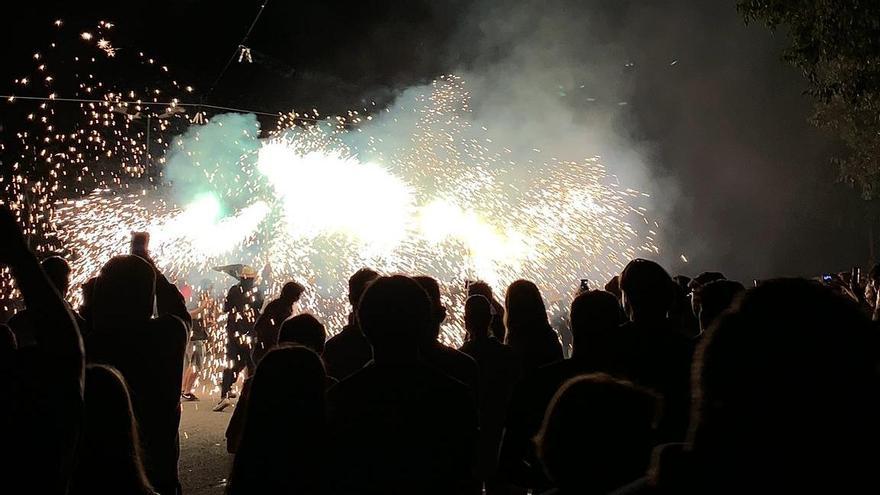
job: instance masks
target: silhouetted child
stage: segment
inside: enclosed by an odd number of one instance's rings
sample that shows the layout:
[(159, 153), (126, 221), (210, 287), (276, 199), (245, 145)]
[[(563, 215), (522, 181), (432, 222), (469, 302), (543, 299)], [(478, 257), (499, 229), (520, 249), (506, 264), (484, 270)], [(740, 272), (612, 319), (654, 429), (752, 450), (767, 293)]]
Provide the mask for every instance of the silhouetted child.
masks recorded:
[(605, 494), (642, 476), (648, 466), (654, 441), (654, 429), (658, 415), (659, 401), (655, 395), (628, 382), (615, 379), (605, 374), (580, 375), (565, 382), (555, 395), (548, 406), (540, 429), (535, 440), (540, 461), (557, 490), (548, 493), (582, 495)]
[[(323, 324), (310, 314), (304, 313), (285, 320), (281, 325), (277, 343), (273, 348), (292, 345), (301, 345), (311, 350), (320, 356), (323, 351), (326, 337), (326, 333)], [(227, 449), (228, 453), (235, 453), (238, 449), (244, 425), (246, 411), (252, 384), (252, 377), (248, 377), (244, 382), (239, 400), (226, 429)], [(338, 381), (328, 375), (325, 379), (325, 387), (329, 388)]]
[(235, 457), (228, 487), (227, 494), (288, 493), (301, 493), (314, 494), (323, 492), (325, 459), (325, 372), (320, 358), (312, 351), (302, 346), (283, 346), (270, 351), (257, 366), (246, 407), (241, 443)]
[(78, 445), (74, 470), (69, 491), (70, 495), (116, 494), (151, 495), (155, 494), (147, 478), (142, 462), (140, 439), (128, 390), (123, 377), (113, 368), (101, 365), (89, 365), (86, 370), (84, 402), (84, 426)]

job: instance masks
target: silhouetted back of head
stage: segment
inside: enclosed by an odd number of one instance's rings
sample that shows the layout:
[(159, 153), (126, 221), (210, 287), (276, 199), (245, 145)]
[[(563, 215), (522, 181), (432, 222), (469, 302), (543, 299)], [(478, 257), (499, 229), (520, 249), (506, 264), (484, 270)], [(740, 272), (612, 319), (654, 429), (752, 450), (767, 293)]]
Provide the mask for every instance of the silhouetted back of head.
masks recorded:
[(349, 296), (348, 294), (349, 300), (353, 308), (357, 308), (362, 295), (367, 286), (379, 276), (378, 272), (368, 268), (361, 268), (350, 277), (348, 282)]
[(572, 302), (570, 316), (573, 341), (573, 350), (576, 354), (578, 348), (582, 348), (589, 339), (591, 334), (605, 333), (613, 331), (622, 323), (621, 313), (618, 300), (614, 295), (608, 292), (599, 290), (592, 290), (578, 295)]
[(721, 280), (725, 280), (726, 278), (722, 273), (718, 272), (702, 272), (696, 277), (691, 281), (690, 287), (693, 288), (699, 287), (715, 281)]
[(313, 493), (319, 481), (323, 459), (320, 450), (325, 434), (325, 373), (323, 365), (317, 354), (303, 346), (280, 346), (268, 352), (259, 363), (253, 378), (240, 445), (236, 454), (230, 479), (228, 493)]
[(283, 300), (291, 303), (291, 304), (299, 300), (305, 289), (302, 285), (294, 281), (289, 282), (285, 283), (281, 290), (280, 297)]
[(863, 482), (872, 476), (878, 459), (875, 446), (879, 440), (877, 419), (880, 415), (878, 400), (878, 345), (875, 331), (856, 305), (817, 283), (800, 280), (776, 280), (747, 291), (737, 306), (710, 328), (697, 354), (694, 367), (696, 409), (692, 421), (694, 448), (722, 482), (736, 479), (743, 483), (765, 478), (764, 486), (772, 487), (780, 483), (840, 483)]
[[(272, 350), (261, 360), (255, 372), (247, 407), (247, 425), (244, 433), (264, 432), (271, 436), (272, 431), (281, 428), (292, 428), (304, 432), (310, 428), (321, 427), (324, 411), (325, 372), (322, 362), (316, 353), (304, 346), (283, 346)], [(271, 438), (251, 438), (260, 442), (271, 441)]]
[(52, 284), (59, 292), (62, 297), (66, 297), (69, 287), (71, 269), (67, 261), (63, 258), (59, 256), (52, 256), (45, 259), (41, 262), (41, 266)]
[(664, 318), (669, 310), (672, 303), (673, 293), (672, 280), (668, 273), (657, 263), (649, 260), (641, 259), (635, 259), (626, 266), (620, 278), (620, 286), (624, 301), (625, 310), (632, 321), (643, 319), (655, 320)]
[(120, 373), (111, 367), (100, 365), (90, 365), (86, 367), (84, 398), (84, 421), (76, 459), (76, 466), (72, 477), (70, 494), (120, 493), (130, 493), (134, 494), (153, 493), (142, 466), (139, 439), (130, 398), (126, 384)]
[(658, 414), (658, 400), (655, 395), (628, 382), (615, 379), (605, 374), (591, 374), (572, 378), (559, 389), (549, 405), (536, 440), (539, 455), (548, 475), (564, 493), (606, 493), (643, 475), (648, 464), (653, 444), (653, 433)]
[(490, 300), (494, 298), (493, 292), (491, 286), (487, 282), (481, 281), (476, 281), (468, 285), (468, 296), (481, 295)]
[(412, 277), (423, 289), (427, 294), (432, 305), (432, 306), (437, 307), (442, 306), (442, 302), (440, 286), (437, 280), (429, 276), (416, 276)]
[(415, 349), (432, 324), (431, 304), (425, 291), (415, 280), (402, 275), (395, 275), (386, 277), (379, 277), (369, 286), (362, 296), (358, 310), (358, 317), (362, 330), (374, 349), (374, 353), (391, 352), (407, 352)]
[(323, 352), (326, 339), (326, 331), (324, 326), (317, 318), (310, 314), (304, 313), (290, 318), (283, 322), (280, 329), (278, 343), (289, 343), (298, 344), (308, 348), (319, 355)]
[(464, 313), (465, 329), (472, 338), (483, 338), (489, 335), (490, 326), (492, 322), (492, 306), (490, 301), (482, 295), (472, 295), (466, 300)]
[(81, 287), (82, 293), (82, 304), (90, 306), (94, 303), (94, 289), (98, 279), (98, 277), (91, 277), (83, 283)]
[(673, 280), (680, 289), (686, 293), (690, 291), (690, 284), (693, 280), (689, 277), (684, 275), (677, 275), (673, 277)]
[(620, 275), (615, 275), (604, 285), (604, 290), (612, 294), (620, 300), (622, 295), (621, 296), (620, 283)]
[(153, 311), (156, 275), (152, 266), (142, 258), (132, 255), (114, 257), (103, 266), (94, 286), (92, 312), (95, 330), (99, 330), (114, 327), (120, 322), (144, 321), (150, 318)]
[(446, 309), (443, 305), (441, 295), (440, 286), (437, 280), (428, 276), (417, 276), (412, 278), (424, 289), (427, 294), (432, 307), (432, 316), (434, 324), (426, 337), (428, 342), (435, 342), (439, 336), (440, 326), (445, 319), (446, 315)]
[(727, 280), (717, 280), (700, 287), (696, 290), (699, 292), (699, 312), (698, 316), (700, 323), (700, 328), (704, 331), (708, 328), (715, 319), (732, 304), (737, 296), (744, 292), (744, 286), (738, 282)]
[[(512, 283), (508, 288), (505, 299), (505, 315), (508, 332), (514, 331), (518, 328), (526, 328), (549, 325), (545, 304), (538, 288), (533, 282), (520, 279)], [(508, 337), (512, 337), (509, 332)]]

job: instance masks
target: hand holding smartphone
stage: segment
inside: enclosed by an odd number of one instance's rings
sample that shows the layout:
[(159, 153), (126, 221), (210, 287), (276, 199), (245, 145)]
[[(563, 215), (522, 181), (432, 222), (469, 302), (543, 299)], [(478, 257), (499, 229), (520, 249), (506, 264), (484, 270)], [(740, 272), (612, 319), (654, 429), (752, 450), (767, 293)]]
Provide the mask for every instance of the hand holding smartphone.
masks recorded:
[(149, 244), (150, 236), (148, 232), (132, 232), (131, 241), (131, 254), (145, 257), (149, 257)]

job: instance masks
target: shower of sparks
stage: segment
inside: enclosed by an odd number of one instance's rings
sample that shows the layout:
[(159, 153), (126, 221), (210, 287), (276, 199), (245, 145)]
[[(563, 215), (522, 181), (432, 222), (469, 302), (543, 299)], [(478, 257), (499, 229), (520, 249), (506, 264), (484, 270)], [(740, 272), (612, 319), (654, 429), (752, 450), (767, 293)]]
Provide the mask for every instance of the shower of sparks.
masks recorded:
[[(170, 78), (168, 67), (138, 51), (138, 62), (164, 77), (161, 87), (133, 90), (98, 78), (95, 58), (87, 53), (72, 56), (83, 67), (68, 90), (49, 79), (47, 66), (60, 65), (51, 51), (34, 54), (35, 71), (16, 82), (46, 97), (56, 89), (60, 96), (101, 99), (101, 103), (79, 103), (81, 117), (74, 126), (55, 124), (56, 114), (70, 108), (43, 101), (23, 112), (26, 124), (16, 136), (21, 155), (1, 177), (4, 201), (13, 208), (37, 252), (61, 252), (69, 258), (73, 267), (71, 301), (76, 306), (81, 298), (79, 287), (113, 256), (126, 252), (132, 231), (149, 231), (151, 254), (168, 278), (220, 299), (234, 280), (210, 269), (221, 264), (246, 263), (263, 270), (267, 299), (276, 296), (281, 285), (292, 278), (309, 286), (297, 310), (314, 312), (333, 334), (347, 321), (347, 276), (365, 265), (386, 273), (428, 274), (440, 280), (450, 315), (441, 337), (450, 344), (460, 343), (465, 280), (485, 279), (499, 295), (517, 277), (536, 281), (555, 312), (569, 303), (579, 279), (608, 280), (632, 257), (659, 252), (654, 242), (656, 223), (647, 219), (643, 194), (619, 184), (596, 157), (577, 161), (559, 160), (538, 149), (528, 161), (514, 155), (489, 128), (471, 124), (467, 82), (455, 76), (443, 76), (413, 100), (400, 103), (406, 124), (387, 112), (350, 111), (344, 116), (317, 121), (318, 111), (309, 112), (314, 121), (304, 126), (299, 113), (280, 114), (276, 128), (264, 136), (256, 150), (243, 149), (237, 165), (240, 204), (230, 211), (218, 177), (205, 171), (205, 183), (215, 188), (178, 204), (163, 178), (166, 153), (186, 128), (209, 122), (203, 109), (179, 106), (173, 95), (189, 95), (194, 89)], [(223, 362), (222, 315), (215, 315), (208, 369), (199, 381), (207, 389), (216, 387)], [(103, 22), (79, 36), (94, 50), (112, 57), (116, 52), (109, 38), (112, 24)], [(8, 272), (0, 277), (1, 306), (12, 312), (17, 294)], [(145, 104), (172, 100), (171, 106)]]

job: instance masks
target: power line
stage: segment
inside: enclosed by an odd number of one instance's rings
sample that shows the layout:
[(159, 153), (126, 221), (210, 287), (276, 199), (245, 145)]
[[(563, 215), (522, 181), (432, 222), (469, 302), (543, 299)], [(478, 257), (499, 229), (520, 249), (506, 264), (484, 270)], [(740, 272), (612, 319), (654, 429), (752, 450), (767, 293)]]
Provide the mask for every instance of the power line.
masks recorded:
[[(209, 108), (211, 109), (256, 114), (265, 116), (278, 117), (286, 113), (282, 112), (271, 113), (263, 111), (230, 107), (200, 103), (174, 102), (158, 102), (127, 100), (112, 100), (94, 99), (53, 97), (55, 98), (32, 96), (0, 95), (0, 99), (6, 99), (7, 101), (22, 100), (56, 102), (92, 103), (105, 104), (126, 104), (146, 106), (160, 105), (170, 107), (176, 107)], [(292, 120), (316, 123), (322, 120), (308, 117), (293, 116)], [(338, 122), (336, 123), (347, 126), (353, 124)]]

